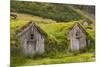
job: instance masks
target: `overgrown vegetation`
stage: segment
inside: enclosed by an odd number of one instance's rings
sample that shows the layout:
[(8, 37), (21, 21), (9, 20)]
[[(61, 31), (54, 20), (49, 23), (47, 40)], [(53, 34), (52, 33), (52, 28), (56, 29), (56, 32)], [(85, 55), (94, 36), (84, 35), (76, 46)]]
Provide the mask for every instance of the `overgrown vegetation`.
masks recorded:
[[(17, 19), (11, 19), (10, 27), (11, 37), (11, 65), (12, 67), (20, 65), (29, 65), (46, 64), (63, 63), (81, 62), (85, 62), (94, 61), (95, 55), (95, 28), (94, 23), (95, 25), (94, 19), (90, 20), (92, 19), (86, 15), (84, 17), (84, 13), (83, 13), (79, 10), (74, 10), (74, 7), (70, 5), (62, 4), (58, 4), (42, 3), (28, 2), (28, 3), (21, 1), (16, 1), (12, 2), (11, 3), (11, 11), (12, 11), (18, 16)], [(45, 47), (46, 52), (45, 53), (41, 55), (37, 54), (30, 58), (30, 57), (23, 56), (20, 52), (21, 52), (19, 48), (20, 44), (19, 46), (18, 38), (16, 36), (16, 31), (20, 30), (23, 26), (27, 24), (30, 20), (32, 20), (42, 29), (46, 32), (48, 37), (47, 38), (45, 46), (46, 48)], [(69, 40), (67, 38), (67, 34), (69, 30), (70, 30), (74, 23), (77, 23), (75, 22), (79, 22), (85, 29), (88, 34), (87, 35), (87, 36), (91, 43), (87, 46), (89, 46), (87, 49), (87, 47), (78, 51), (73, 52), (69, 50)], [(87, 26), (83, 25), (83, 19), (88, 19), (89, 26)]]
[(78, 54), (74, 56), (72, 55), (74, 54), (68, 53), (70, 54), (66, 54), (60, 53), (55, 55), (57, 56), (49, 56), (51, 55), (47, 56), (44, 56), (44, 54), (42, 55), (37, 55), (34, 60), (34, 57), (33, 59), (31, 58), (27, 58), (29, 57), (21, 56), (23, 55), (18, 53), (20, 52), (18, 50), (17, 52), (14, 57), (13, 55), (11, 58), (11, 65), (12, 67), (19, 66), (24, 66), (35, 65), (48, 64), (53, 64), (66, 63), (71, 63), (84, 62), (93, 62), (95, 60), (94, 55), (95, 54), (89, 53)]
[[(72, 6), (74, 5), (60, 4), (46, 3), (31, 2), (27, 2), (29, 3), (22, 1), (12, 1), (11, 4), (11, 11), (14, 12), (26, 13), (29, 14), (42, 17), (44, 18), (48, 18), (58, 21), (66, 21), (64, 22), (69, 21), (73, 21), (81, 19), (86, 19), (90, 21), (95, 21), (86, 15), (84, 14), (89, 14), (89, 13), (93, 15), (95, 15), (95, 7), (93, 6), (88, 6), (80, 5), (76, 5)], [(80, 11), (83, 10), (82, 12)], [(83, 14), (81, 13), (84, 12)], [(76, 8), (73, 8), (74, 7)], [(76, 9), (77, 8), (79, 9)]]
[[(44, 21), (42, 21), (43, 20), (43, 18), (40, 17), (37, 17), (37, 16), (31, 16), (31, 15), (27, 15), (27, 16), (30, 16), (30, 19), (26, 19), (24, 18), (26, 16), (23, 14), (21, 15), (22, 14), (18, 15), (20, 17), (21, 16), (23, 18), (11, 19), (11, 50), (13, 47), (14, 49), (12, 50), (13, 52), (11, 52), (12, 57), (11, 57), (11, 64), (12, 64), (12, 66), (16, 66), (17, 65), (18, 66), (18, 65), (37, 65), (37, 64), (71, 63), (71, 62), (88, 62), (88, 61), (94, 61), (94, 54), (93, 53), (94, 52), (94, 48), (90, 48), (89, 51), (87, 51), (87, 49), (86, 50), (81, 50), (80, 52), (72, 52), (68, 49), (69, 43), (68, 39), (66, 37), (67, 34), (66, 33), (68, 32), (68, 30), (70, 30), (71, 27), (73, 26), (74, 23), (76, 23), (77, 21), (73, 21), (73, 22), (67, 22), (67, 23), (65, 23), (63, 22), (61, 23), (59, 22), (59, 23), (56, 23), (57, 22), (52, 20), (52, 21), (50, 19), (46, 19), (46, 20), (44, 19)], [(35, 23), (39, 26), (40, 26), (42, 30), (43, 29), (47, 34), (48, 35), (48, 38), (45, 46), (46, 46), (46, 49), (45, 50), (47, 51), (43, 54), (42, 55), (37, 55), (33, 57), (33, 59), (32, 58), (31, 59), (29, 57), (26, 57), (21, 54), (20, 55), (19, 46), (20, 46), (19, 43), (17, 42), (17, 38), (15, 37), (16, 35), (15, 35), (16, 30), (19, 30), (22, 27), (27, 24), (30, 19), (34, 19), (34, 21), (39, 21)], [(87, 29), (87, 32), (89, 33), (89, 37), (91, 37), (92, 36), (94, 39), (92, 39), (94, 41), (95, 38), (94, 38), (94, 32), (93, 29), (92, 29), (85, 27)], [(85, 52), (89, 52), (89, 53), (83, 54), (81, 55), (81, 53), (83, 53), (85, 51)], [(48, 23), (46, 23), (48, 21)], [(16, 46), (16, 48), (14, 48)], [(35, 18), (37, 18), (35, 19)], [(16, 49), (18, 49), (16, 50)], [(94, 44), (93, 44), (94, 45)], [(66, 48), (67, 48), (67, 49)], [(82, 51), (83, 51), (83, 52)], [(13, 54), (14, 53), (14, 54)], [(69, 57), (70, 56), (70, 57)], [(21, 62), (20, 62), (21, 61)]]
[(46, 3), (37, 3), (33, 2), (35, 3), (31, 2), (27, 3), (28, 2), (19, 1), (21, 2), (13, 1), (15, 2), (11, 2), (11, 11), (13, 11), (23, 13), (32, 14), (33, 15), (42, 17), (47, 18), (53, 19), (59, 21), (69, 21), (78, 20), (82, 18), (82, 16), (81, 16), (77, 13), (73, 11), (73, 10), (69, 8), (69, 5), (60, 4), (62, 5), (58, 4), (54, 4)]

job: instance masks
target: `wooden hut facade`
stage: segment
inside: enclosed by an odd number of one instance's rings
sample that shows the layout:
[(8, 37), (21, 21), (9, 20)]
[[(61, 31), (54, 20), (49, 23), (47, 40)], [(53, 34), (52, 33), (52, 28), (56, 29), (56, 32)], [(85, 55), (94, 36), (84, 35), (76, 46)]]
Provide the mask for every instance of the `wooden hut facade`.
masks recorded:
[(46, 35), (44, 31), (33, 22), (29, 22), (29, 24), (28, 24), (22, 28), (20, 32), (17, 33), (18, 39), (19, 37), (20, 45), (21, 49), (24, 54), (26, 55), (30, 55), (31, 56), (37, 53), (40, 54), (44, 53), (45, 51), (45, 39)]
[(87, 34), (84, 28), (78, 23), (76, 23), (71, 29), (68, 33), (68, 37), (70, 41), (70, 49), (73, 51), (81, 49), (85, 47), (87, 43), (86, 39), (87, 41), (87, 37), (86, 34)]

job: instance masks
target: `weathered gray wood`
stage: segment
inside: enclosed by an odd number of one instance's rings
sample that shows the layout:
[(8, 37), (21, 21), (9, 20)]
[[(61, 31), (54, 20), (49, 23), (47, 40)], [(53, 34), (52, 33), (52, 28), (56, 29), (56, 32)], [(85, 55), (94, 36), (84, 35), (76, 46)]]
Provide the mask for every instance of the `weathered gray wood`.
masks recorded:
[[(85, 47), (86, 46), (86, 32), (85, 33), (81, 26), (79, 24), (75, 24), (73, 28), (69, 32), (68, 36), (69, 38), (68, 38), (70, 40), (70, 48), (72, 51), (78, 50)], [(76, 33), (79, 32), (79, 35), (77, 36)], [(77, 37), (79, 37), (77, 38)]]
[[(45, 39), (44, 35), (40, 33), (38, 27), (37, 29), (36, 25), (33, 24), (35, 23), (32, 23), (29, 25), (16, 35), (19, 37), (19, 38), (22, 52), (26, 55), (32, 56), (37, 53), (41, 54), (45, 52), (45, 48), (44, 43)], [(31, 34), (35, 35), (33, 37), (35, 38), (31, 39), (31, 37), (32, 37)]]

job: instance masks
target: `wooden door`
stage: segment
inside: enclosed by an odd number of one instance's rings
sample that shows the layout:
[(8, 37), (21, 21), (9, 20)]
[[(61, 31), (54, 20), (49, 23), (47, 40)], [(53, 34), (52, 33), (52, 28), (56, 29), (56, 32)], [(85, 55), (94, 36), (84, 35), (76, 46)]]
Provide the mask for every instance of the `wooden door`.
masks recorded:
[(72, 41), (72, 50), (79, 50), (79, 39), (75, 39), (73, 40)]

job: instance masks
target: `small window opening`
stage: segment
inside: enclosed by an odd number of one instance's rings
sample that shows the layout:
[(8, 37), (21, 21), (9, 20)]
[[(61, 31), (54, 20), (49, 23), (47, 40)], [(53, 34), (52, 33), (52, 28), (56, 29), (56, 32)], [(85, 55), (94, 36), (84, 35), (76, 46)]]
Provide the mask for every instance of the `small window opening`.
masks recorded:
[(76, 39), (79, 39), (80, 37), (80, 32), (78, 30), (76, 33)]
[(34, 39), (34, 34), (31, 34), (31, 38), (29, 39)]

